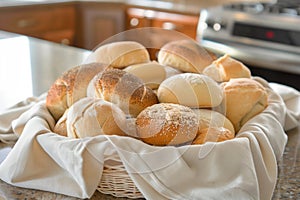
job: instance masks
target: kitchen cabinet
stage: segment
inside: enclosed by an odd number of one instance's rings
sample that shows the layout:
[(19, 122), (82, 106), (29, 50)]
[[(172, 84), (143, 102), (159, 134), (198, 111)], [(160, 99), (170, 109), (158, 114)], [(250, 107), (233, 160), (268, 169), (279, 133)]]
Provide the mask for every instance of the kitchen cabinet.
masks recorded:
[(142, 41), (147, 41), (146, 45), (149, 52), (152, 60), (157, 59), (157, 53), (163, 44), (174, 39), (178, 39), (177, 35), (182, 35), (181, 39), (185, 37), (186, 38), (196, 39), (197, 27), (199, 15), (194, 14), (178, 13), (170, 11), (165, 11), (150, 9), (135, 7), (128, 7), (126, 14), (126, 26), (127, 30), (138, 28), (152, 27), (166, 30), (170, 30), (175, 32), (178, 34), (160, 34), (162, 32), (153, 30), (151, 33), (144, 35), (144, 39), (139, 39)]
[(117, 3), (95, 2), (81, 2), (77, 4), (77, 27), (76, 31), (77, 35), (76, 46), (79, 47), (91, 50), (95, 48), (99, 44), (110, 37), (121, 32), (125, 30), (125, 9), (123, 3)]
[(72, 5), (63, 5), (58, 4), (54, 5), (40, 5), (30, 6), (32, 5), (25, 6), (5, 7), (1, 8), (0, 15), (0, 29), (7, 31), (26, 35), (64, 44), (73, 45), (74, 41), (75, 27), (75, 7)]
[(140, 8), (127, 8), (127, 29), (147, 27), (154, 27), (177, 31), (186, 35), (191, 38), (196, 39), (196, 33), (199, 15), (188, 14), (184, 13), (169, 12), (163, 11)]

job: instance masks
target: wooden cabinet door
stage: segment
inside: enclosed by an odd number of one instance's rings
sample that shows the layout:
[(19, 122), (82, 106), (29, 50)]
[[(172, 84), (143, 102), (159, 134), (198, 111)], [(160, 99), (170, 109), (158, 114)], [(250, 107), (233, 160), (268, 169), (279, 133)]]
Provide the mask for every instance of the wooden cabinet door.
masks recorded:
[(117, 4), (111, 3), (97, 3), (87, 2), (83, 4), (79, 4), (78, 11), (77, 31), (78, 37), (77, 36), (76, 46), (83, 48), (92, 50), (93, 49), (108, 38), (125, 30), (125, 16), (124, 9), (122, 4), (115, 3)]

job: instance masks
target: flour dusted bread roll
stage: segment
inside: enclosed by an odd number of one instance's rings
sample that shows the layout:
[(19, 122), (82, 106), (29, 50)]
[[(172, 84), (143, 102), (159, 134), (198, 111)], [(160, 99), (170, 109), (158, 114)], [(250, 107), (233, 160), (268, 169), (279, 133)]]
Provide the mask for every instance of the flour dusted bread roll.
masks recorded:
[(114, 104), (101, 99), (97, 99), (86, 97), (73, 104), (69, 109), (67, 113), (67, 117), (66, 124), (68, 137), (77, 138), (91, 137), (98, 135), (116, 135), (125, 136), (126, 128), (126, 117), (124, 112)]
[(105, 63), (115, 68), (124, 68), (130, 65), (141, 63), (149, 62), (150, 60), (150, 56), (146, 48), (141, 44), (137, 42), (133, 41), (118, 41), (120, 42), (115, 42), (109, 43), (99, 47), (88, 57), (87, 62), (96, 62)]
[(192, 72), (201, 73), (205, 67), (211, 64), (216, 58), (214, 54), (201, 46), (196, 42), (192, 40), (179, 40), (173, 41), (168, 43), (163, 46), (158, 53), (157, 59), (159, 63), (165, 65), (173, 67), (178, 69), (184, 72)]
[(233, 124), (237, 133), (243, 125), (250, 119), (261, 112), (266, 108), (268, 104), (267, 99), (268, 97), (266, 89), (258, 82), (252, 79), (248, 78), (236, 78), (229, 81), (230, 82), (225, 82), (221, 84), (224, 92), (224, 104), (226, 112), (226, 116)]
[(176, 104), (166, 103), (160, 103), (148, 107), (139, 114), (136, 119), (137, 133), (141, 140), (149, 144), (158, 146), (173, 145), (179, 145), (187, 143), (192, 141), (196, 136), (198, 129), (198, 120), (196, 114), (188, 107)]
[(89, 63), (78, 66), (72, 68), (63, 73), (52, 85), (48, 91), (46, 99), (46, 106), (56, 121), (62, 116), (67, 108), (80, 99), (86, 96), (86, 91), (89, 83), (92, 78), (98, 73), (106, 69), (107, 65), (99, 63)]
[(124, 71), (128, 72), (140, 78), (146, 85), (152, 89), (157, 89), (161, 82), (167, 78), (173, 75), (181, 73), (180, 71), (174, 68), (167, 66), (162, 65), (156, 62), (157, 61), (154, 61), (150, 62), (132, 65), (125, 68)]
[(98, 98), (101, 98), (107, 101), (109, 101), (117, 105), (127, 114), (131, 115), (132, 117), (136, 117), (142, 110), (151, 105), (158, 103), (157, 95), (148, 87), (144, 84), (142, 80), (135, 76), (129, 73), (122, 70), (116, 69), (108, 69), (99, 74), (94, 77), (90, 84), (88, 94)]
[(223, 97), (223, 93), (220, 86), (214, 80), (207, 76), (201, 74), (191, 73), (183, 73), (181, 74), (175, 75), (163, 81), (160, 85), (157, 92), (159, 102), (164, 103), (175, 103), (187, 106), (194, 108), (201, 108), (214, 107), (219, 105), (222, 101)]
[(230, 57), (229, 55), (225, 54), (225, 55), (216, 60), (210, 65), (203, 70), (203, 74), (207, 75), (214, 79), (215, 81), (219, 82), (223, 82), (228, 81), (232, 78), (249, 78), (251, 77), (251, 73), (248, 67), (247, 67), (241, 62), (237, 60)]

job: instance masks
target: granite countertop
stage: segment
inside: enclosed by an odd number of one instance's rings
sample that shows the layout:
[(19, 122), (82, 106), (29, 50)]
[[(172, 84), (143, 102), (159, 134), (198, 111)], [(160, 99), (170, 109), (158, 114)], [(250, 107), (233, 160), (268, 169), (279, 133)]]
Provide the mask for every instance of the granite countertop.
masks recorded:
[[(0, 110), (13, 104), (30, 96), (36, 96), (44, 93), (58, 76), (67, 69), (83, 62), (90, 52), (85, 50), (28, 37), (0, 31), (0, 61), (1, 59), (0, 72), (2, 67), (9, 66), (10, 70), (17, 66), (19, 71), (21, 65), (25, 69), (24, 73), (18, 73), (23, 76), (16, 77), (21, 83), (16, 85), (17, 88), (21, 84), (30, 90), (25, 90), (21, 93), (12, 93), (10, 89), (2, 91), (1, 87)], [(287, 199), (300, 199), (300, 125), (296, 128), (287, 132), (289, 139), (282, 158), (278, 162), (278, 179), (272, 200)], [(0, 180), (0, 199), (49, 199), (76, 200), (77, 198), (47, 192), (21, 188), (12, 186)], [(8, 145), (0, 142), (0, 164), (12, 147), (12, 145)], [(91, 200), (106, 199), (127, 199), (125, 198), (117, 198), (110, 195), (106, 195), (96, 191)], [(20, 53), (28, 56), (22, 58), (16, 59), (15, 47), (19, 49)], [(26, 66), (32, 72), (25, 76)], [(8, 70), (6, 76), (16, 72)], [(10, 84), (10, 82), (1, 83), (0, 79), (0, 84)], [(5, 45), (9, 45), (8, 46), (12, 48), (6, 48)], [(25, 65), (27, 62), (28, 66)]]

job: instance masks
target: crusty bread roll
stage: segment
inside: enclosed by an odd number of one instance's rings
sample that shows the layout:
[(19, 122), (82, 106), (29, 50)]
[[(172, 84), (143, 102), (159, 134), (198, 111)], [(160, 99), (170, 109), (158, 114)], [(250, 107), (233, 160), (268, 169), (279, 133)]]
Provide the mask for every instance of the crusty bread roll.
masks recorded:
[(206, 142), (220, 142), (235, 138), (235, 134), (233, 133), (229, 130), (223, 127), (208, 127), (210, 128), (201, 129), (200, 133), (199, 131), (195, 139), (192, 143), (193, 144), (203, 144)]
[(125, 68), (124, 71), (128, 72), (140, 78), (146, 85), (152, 89), (157, 89), (161, 82), (167, 78), (173, 75), (181, 73), (180, 71), (174, 68), (168, 66), (164, 66), (154, 61), (150, 62), (132, 65)]
[(221, 103), (223, 98), (223, 94), (222, 90), (218, 84), (214, 80), (207, 76), (201, 74), (191, 73), (184, 73), (175, 75), (163, 81), (158, 88), (157, 95), (160, 103), (175, 103), (187, 106), (194, 108), (202, 108), (213, 107), (217, 106)]
[(192, 141), (196, 136), (198, 129), (198, 120), (196, 114), (188, 107), (177, 104), (165, 103), (160, 103), (148, 107), (139, 114), (136, 119), (137, 133), (141, 140), (148, 144), (159, 146), (172, 145), (179, 145), (187, 143)]
[(157, 59), (159, 63), (165, 65), (173, 67), (178, 69), (184, 72), (191, 72), (202, 73), (203, 69), (212, 63), (217, 57), (211, 52), (201, 46), (196, 42), (192, 40), (179, 40), (173, 41), (168, 43), (163, 46), (158, 53)]
[(229, 119), (224, 115), (223, 114), (213, 110), (205, 109), (193, 109), (193, 110), (196, 114), (199, 120), (199, 132), (203, 132), (203, 129), (205, 129), (213, 127), (223, 127), (227, 129), (234, 134), (235, 134), (235, 130), (233, 125)]
[(97, 75), (92, 80), (88, 89), (89, 90), (88, 95), (94, 95), (94, 97), (101, 98), (107, 101), (114, 103), (120, 107), (125, 113), (130, 115), (135, 118), (142, 110), (151, 105), (158, 103), (157, 95), (149, 88), (144, 84), (142, 80), (135, 76), (129, 73), (122, 70), (116, 69), (108, 69)]
[(146, 48), (141, 44), (137, 42), (133, 41), (118, 41), (120, 42), (115, 42), (109, 43), (99, 47), (87, 58), (87, 62), (96, 62), (105, 63), (115, 68), (124, 68), (130, 65), (141, 63), (149, 62), (150, 60), (150, 56)]
[(63, 136), (67, 136), (67, 129), (66, 125), (67, 115), (68, 109), (66, 109), (63, 115), (59, 119), (56, 123), (53, 129), (53, 133), (54, 132), (58, 134)]
[(124, 112), (114, 104), (101, 99), (98, 99), (86, 97), (81, 99), (72, 105), (67, 113), (67, 117), (66, 124), (68, 137), (75, 138), (79, 138), (90, 137), (98, 135), (116, 135), (125, 136), (126, 128), (126, 117)]
[(233, 124), (237, 133), (243, 125), (251, 118), (263, 111), (268, 105), (267, 99), (268, 97), (266, 89), (258, 82), (252, 79), (248, 78), (234, 78), (229, 80), (231, 81), (222, 83), (221, 86), (224, 92), (224, 103), (226, 114), (226, 116)]
[(87, 87), (91, 79), (98, 73), (106, 69), (107, 65), (99, 63), (90, 63), (77, 66), (72, 68), (63, 73), (52, 85), (48, 91), (46, 99), (46, 106), (56, 121), (62, 116), (67, 108), (80, 99), (86, 96)]
[(248, 67), (247, 67), (241, 62), (237, 60), (230, 57), (229, 55), (225, 54), (225, 55), (216, 60), (210, 65), (203, 70), (203, 74), (207, 75), (214, 79), (215, 81), (219, 82), (223, 82), (228, 81), (232, 78), (249, 78), (251, 77), (251, 73)]

